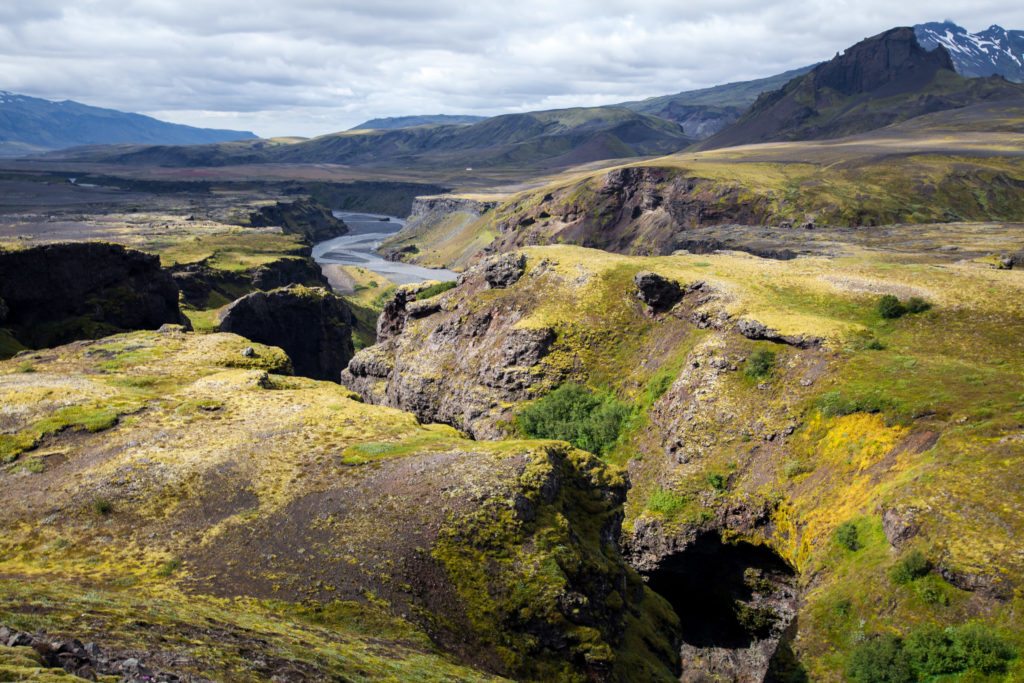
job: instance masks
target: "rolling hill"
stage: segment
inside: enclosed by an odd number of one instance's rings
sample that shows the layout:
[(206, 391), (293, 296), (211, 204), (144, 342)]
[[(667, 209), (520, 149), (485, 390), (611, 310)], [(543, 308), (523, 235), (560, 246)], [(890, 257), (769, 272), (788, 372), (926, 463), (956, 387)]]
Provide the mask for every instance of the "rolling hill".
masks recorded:
[(715, 134), (737, 120), (755, 101), (763, 93), (780, 89), (791, 80), (808, 72), (813, 67), (804, 67), (769, 77), (755, 80), (731, 83), (637, 101), (627, 102), (618, 105), (640, 113), (661, 117), (679, 123), (686, 135), (698, 139), (703, 139)]
[(350, 130), (390, 130), (429, 125), (447, 125), (470, 124), (482, 121), (488, 117), (468, 115), (453, 115), (440, 114), (436, 115), (415, 115), (379, 118), (371, 119), (351, 128)]
[(165, 144), (184, 145), (222, 142), (257, 138), (250, 132), (199, 128), (166, 122), (143, 115), (89, 106), (69, 100), (58, 102), (0, 91), (0, 156), (18, 156), (85, 145), (126, 144)]
[(622, 108), (608, 107), (568, 109), (498, 116), (470, 125), (421, 126), (388, 130), (356, 130), (327, 135), (294, 144), (235, 143), (188, 147), (158, 146), (86, 150), (70, 155), (77, 160), (173, 166), (215, 166), (256, 163), (316, 163), (349, 164), (380, 168), (395, 167), (429, 169), (433, 168), (500, 167), (543, 170), (570, 166), (598, 160), (665, 154), (680, 150), (693, 143), (675, 123)]

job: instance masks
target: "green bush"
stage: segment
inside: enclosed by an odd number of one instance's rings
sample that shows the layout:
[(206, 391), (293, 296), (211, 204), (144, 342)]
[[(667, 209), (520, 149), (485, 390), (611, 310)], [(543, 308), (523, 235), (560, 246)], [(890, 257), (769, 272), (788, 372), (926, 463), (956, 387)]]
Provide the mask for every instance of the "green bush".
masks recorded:
[(891, 570), (891, 577), (894, 582), (898, 584), (907, 584), (925, 576), (931, 571), (931, 563), (921, 551), (915, 549), (902, 556)]
[(877, 392), (857, 397), (849, 397), (838, 391), (827, 392), (818, 399), (817, 405), (822, 414), (827, 417), (839, 417), (859, 412), (870, 413), (880, 413), (895, 407), (894, 402)]
[(931, 304), (919, 297), (912, 297), (906, 301), (905, 305), (907, 312), (913, 314), (921, 313), (931, 309)]
[(877, 636), (862, 643), (853, 650), (847, 664), (847, 678), (856, 683), (913, 683), (917, 680), (910, 663), (910, 659), (903, 647), (900, 638), (887, 634)]
[(852, 522), (843, 522), (836, 530), (835, 537), (838, 544), (850, 551), (856, 551), (862, 547), (858, 535), (858, 531), (856, 525)]
[(945, 629), (932, 625), (917, 627), (903, 640), (891, 635), (877, 636), (862, 643), (852, 652), (847, 664), (847, 673), (850, 679), (862, 683), (880, 683), (927, 680), (937, 676), (970, 672), (993, 674), (1005, 672), (1009, 661), (1015, 657), (1014, 651), (987, 626), (975, 622)]
[(728, 485), (728, 480), (727, 476), (720, 473), (709, 473), (706, 478), (709, 485), (716, 491), (721, 492), (725, 491)]
[(446, 281), (431, 285), (418, 292), (415, 297), (417, 301), (431, 298), (449, 290), (457, 286), (457, 282), (453, 281)]
[(775, 352), (766, 350), (759, 350), (750, 356), (746, 362), (745, 372), (746, 376), (752, 379), (760, 379), (769, 375), (775, 366), (776, 358)]
[(877, 311), (883, 319), (896, 319), (901, 317), (907, 313), (907, 309), (895, 295), (882, 295), (877, 304)]
[(110, 514), (113, 510), (113, 504), (106, 498), (99, 497), (93, 500), (93, 508), (96, 513), (105, 516)]
[(577, 384), (565, 384), (539, 400), (525, 407), (517, 416), (516, 423), (520, 431), (529, 437), (565, 440), (577, 447), (599, 455), (606, 453), (616, 442), (630, 415), (630, 409), (610, 395), (600, 396)]
[(899, 300), (895, 295), (883, 295), (879, 300), (877, 306), (877, 311), (883, 319), (896, 319), (902, 317), (907, 314), (916, 314), (924, 312), (931, 308), (931, 304), (920, 297), (911, 297), (904, 303)]
[(648, 499), (646, 507), (650, 511), (662, 514), (668, 517), (671, 517), (685, 509), (688, 501), (684, 495), (673, 491), (659, 488), (652, 493)]

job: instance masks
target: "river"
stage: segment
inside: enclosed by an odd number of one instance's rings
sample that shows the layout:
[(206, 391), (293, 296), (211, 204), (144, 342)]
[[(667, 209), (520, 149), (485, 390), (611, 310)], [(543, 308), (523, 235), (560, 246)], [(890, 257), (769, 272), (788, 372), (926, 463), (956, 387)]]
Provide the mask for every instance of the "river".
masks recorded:
[(315, 261), (323, 267), (333, 265), (358, 266), (379, 274), (397, 284), (407, 284), (431, 280), (448, 281), (456, 279), (458, 273), (445, 269), (437, 269), (399, 262), (385, 260), (377, 251), (382, 241), (402, 229), (405, 220), (394, 217), (362, 213), (355, 213), (335, 211), (333, 215), (345, 221), (351, 230), (348, 234), (314, 245), (312, 254)]

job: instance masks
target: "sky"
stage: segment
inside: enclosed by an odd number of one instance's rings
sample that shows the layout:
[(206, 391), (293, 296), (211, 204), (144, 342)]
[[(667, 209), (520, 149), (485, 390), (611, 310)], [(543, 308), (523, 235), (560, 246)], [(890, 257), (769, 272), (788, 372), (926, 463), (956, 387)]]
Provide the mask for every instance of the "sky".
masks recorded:
[(864, 38), (895, 26), (950, 19), (975, 32), (997, 23), (1008, 29), (1024, 29), (1024, 3), (1007, 0), (642, 0), (375, 0), (371, 2), (332, 0), (3, 0), (0, 4), (0, 90), (144, 113), (177, 123), (254, 131), (261, 136), (316, 135), (347, 129), (371, 117), (444, 113), (487, 115), (564, 107), (607, 104), (771, 75), (826, 59)]

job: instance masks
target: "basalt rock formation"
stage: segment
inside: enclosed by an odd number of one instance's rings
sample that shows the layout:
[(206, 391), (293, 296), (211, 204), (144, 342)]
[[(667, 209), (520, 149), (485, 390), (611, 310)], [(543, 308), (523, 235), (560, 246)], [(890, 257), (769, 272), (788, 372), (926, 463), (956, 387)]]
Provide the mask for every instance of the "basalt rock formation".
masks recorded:
[(5, 312), (1, 321), (23, 345), (35, 348), (58, 345), (72, 340), (94, 338), (126, 330), (155, 329), (166, 323), (187, 324), (178, 306), (178, 289), (170, 274), (161, 269), (158, 257), (113, 244), (97, 243), (64, 243), (0, 253), (0, 306)]
[(269, 290), (295, 284), (313, 287), (326, 287), (329, 283), (317, 264), (308, 256), (286, 256), (263, 265), (241, 272), (213, 268), (204, 263), (173, 266), (170, 270), (186, 302), (198, 308), (205, 308), (212, 295), (231, 300), (241, 293), (256, 290)]
[(264, 292), (254, 292), (235, 301), (220, 314), (219, 330), (237, 334), (258, 342), (282, 348), (291, 359), (296, 374), (315, 379), (336, 381), (353, 356), (352, 328), (353, 322), (352, 313), (343, 299), (322, 288), (310, 288), (295, 285)]
[(320, 242), (349, 233), (348, 227), (343, 220), (336, 218), (329, 208), (311, 199), (304, 198), (291, 202), (278, 202), (272, 205), (262, 207), (249, 216), (249, 225), (253, 227), (280, 227), (285, 233), (302, 235), (311, 243)]

